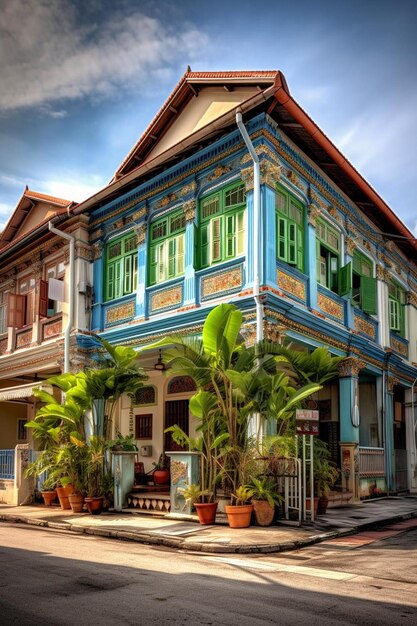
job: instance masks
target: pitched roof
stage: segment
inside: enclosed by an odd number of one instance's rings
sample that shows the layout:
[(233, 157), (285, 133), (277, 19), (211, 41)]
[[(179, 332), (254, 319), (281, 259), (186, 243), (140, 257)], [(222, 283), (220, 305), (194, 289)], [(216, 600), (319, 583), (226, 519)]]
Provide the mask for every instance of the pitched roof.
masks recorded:
[(45, 203), (49, 205), (53, 211), (48, 217), (43, 219), (28, 231), (23, 234), (23, 236), (28, 235), (44, 222), (46, 223), (55, 216), (71, 208), (75, 203), (71, 201), (30, 190), (26, 187), (20, 199), (8, 221), (4, 229), (0, 234), (0, 250), (20, 240), (22, 237), (16, 236), (33, 208), (36, 204)]
[(203, 85), (211, 86), (219, 85), (230, 91), (238, 84), (243, 86), (252, 85), (259, 86), (260, 90), (274, 83), (277, 75), (277, 70), (265, 71), (240, 71), (218, 72), (193, 72), (189, 68), (185, 73), (169, 96), (117, 170), (114, 176), (113, 181), (136, 168), (153, 149), (191, 99), (196, 96)]

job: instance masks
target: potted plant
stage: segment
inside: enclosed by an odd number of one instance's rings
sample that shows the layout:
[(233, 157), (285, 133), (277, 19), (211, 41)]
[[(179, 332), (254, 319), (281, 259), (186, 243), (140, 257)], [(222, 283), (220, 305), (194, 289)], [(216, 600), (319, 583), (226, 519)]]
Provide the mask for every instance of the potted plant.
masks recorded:
[(105, 495), (105, 453), (110, 444), (103, 437), (92, 435), (89, 439), (86, 449), (87, 450), (86, 457), (87, 493), (85, 500), (87, 508), (90, 514), (96, 515), (101, 513), (103, 508), (103, 503)]
[(168, 461), (167, 457), (163, 451), (159, 457), (158, 462), (154, 462), (153, 480), (155, 485), (164, 485), (169, 484), (170, 480), (170, 473), (168, 467)]
[(227, 505), (225, 509), (230, 528), (245, 528), (250, 526), (251, 517), (253, 510), (253, 506), (250, 502), (253, 495), (253, 490), (250, 486), (242, 485), (237, 488), (235, 492), (231, 494), (231, 505)]
[(258, 477), (260, 478), (253, 477), (250, 486), (252, 493), (252, 497), (251, 501), (253, 506), (257, 525), (262, 526), (270, 526), (273, 520), (275, 512), (275, 507), (285, 500), (277, 491), (277, 486), (272, 477), (264, 476)]
[(339, 478), (340, 472), (336, 465), (327, 459), (323, 459), (315, 464), (314, 471), (314, 476), (317, 492), (319, 496), (317, 511), (317, 514), (322, 515), (326, 514), (328, 503), (328, 495), (331, 489)]
[(46, 506), (51, 506), (56, 499), (57, 498), (56, 483), (55, 479), (51, 476), (47, 476), (44, 480), (41, 487), (41, 494), (43, 499)]
[(185, 501), (190, 503), (195, 509), (199, 518), (200, 524), (205, 525), (211, 525), (215, 523), (218, 502), (201, 502), (206, 497), (210, 498), (209, 491), (201, 489), (200, 485), (194, 484), (189, 484), (183, 489), (183, 494)]
[(138, 451), (134, 434), (128, 435), (123, 435), (119, 432), (117, 432), (115, 440), (111, 442), (111, 450), (115, 452), (119, 451), (128, 451), (134, 452)]

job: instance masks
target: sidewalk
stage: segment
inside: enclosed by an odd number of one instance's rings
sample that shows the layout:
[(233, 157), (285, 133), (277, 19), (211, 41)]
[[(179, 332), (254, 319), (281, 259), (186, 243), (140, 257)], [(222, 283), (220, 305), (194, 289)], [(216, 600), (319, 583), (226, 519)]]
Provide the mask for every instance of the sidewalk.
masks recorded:
[(314, 544), (332, 538), (358, 532), (376, 525), (383, 525), (417, 516), (417, 497), (391, 497), (328, 510), (327, 516), (320, 516), (314, 525), (300, 527), (280, 525), (263, 528), (254, 526), (246, 529), (231, 529), (226, 525), (203, 526), (191, 521), (181, 521), (127, 511), (120, 513), (106, 513), (99, 516), (93, 516), (86, 514), (74, 514), (70, 511), (63, 511), (59, 507), (31, 506), (13, 507), (0, 504), (0, 522), (25, 523), (50, 528), (148, 544), (157, 545), (194, 552), (215, 553), (268, 553), (290, 550)]

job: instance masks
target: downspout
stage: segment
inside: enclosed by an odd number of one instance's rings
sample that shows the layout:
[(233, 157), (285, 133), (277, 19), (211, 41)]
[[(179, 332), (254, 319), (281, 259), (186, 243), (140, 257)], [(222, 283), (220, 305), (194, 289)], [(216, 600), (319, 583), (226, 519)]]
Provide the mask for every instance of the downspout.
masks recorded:
[(75, 275), (75, 269), (74, 265), (75, 259), (75, 237), (53, 227), (51, 220), (48, 224), (49, 230), (53, 233), (69, 241), (70, 253), (69, 261), (70, 269), (69, 294), (69, 310), (67, 326), (66, 326), (64, 338), (64, 373), (68, 373), (70, 370), (70, 338), (74, 317), (74, 297)]
[(244, 141), (253, 161), (254, 183), (254, 204), (253, 219), (254, 223), (253, 232), (254, 277), (253, 286), (253, 295), (256, 307), (256, 341), (259, 342), (264, 338), (263, 329), (263, 320), (264, 314), (263, 307), (260, 300), (260, 264), (259, 260), (260, 240), (260, 220), (261, 216), (260, 203), (260, 168), (259, 159), (242, 119), (242, 113), (239, 107), (236, 111), (236, 122)]

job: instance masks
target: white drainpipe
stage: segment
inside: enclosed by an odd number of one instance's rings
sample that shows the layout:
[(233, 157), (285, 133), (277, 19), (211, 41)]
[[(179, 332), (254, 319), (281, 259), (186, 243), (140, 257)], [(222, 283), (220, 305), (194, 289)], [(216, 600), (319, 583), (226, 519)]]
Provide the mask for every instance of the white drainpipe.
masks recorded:
[(64, 340), (64, 373), (70, 372), (70, 338), (74, 317), (74, 297), (75, 275), (75, 269), (74, 265), (75, 259), (75, 236), (68, 234), (53, 227), (52, 222), (49, 222), (48, 226), (50, 231), (59, 236), (69, 241), (70, 252), (69, 263), (70, 274), (69, 289), (69, 310), (67, 326), (66, 325)]
[(259, 260), (260, 240), (260, 221), (261, 217), (260, 202), (260, 168), (259, 159), (242, 119), (242, 114), (240, 109), (236, 109), (236, 122), (253, 161), (254, 183), (253, 238), (254, 272), (253, 292), (256, 308), (256, 338), (257, 342), (261, 341), (264, 337), (263, 330), (263, 307), (260, 300), (260, 264)]

